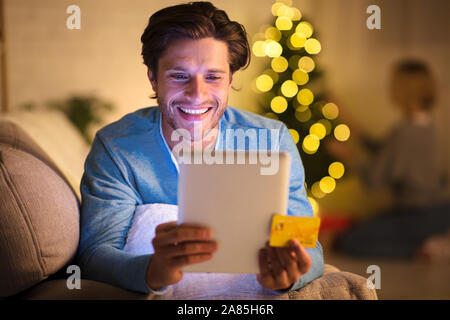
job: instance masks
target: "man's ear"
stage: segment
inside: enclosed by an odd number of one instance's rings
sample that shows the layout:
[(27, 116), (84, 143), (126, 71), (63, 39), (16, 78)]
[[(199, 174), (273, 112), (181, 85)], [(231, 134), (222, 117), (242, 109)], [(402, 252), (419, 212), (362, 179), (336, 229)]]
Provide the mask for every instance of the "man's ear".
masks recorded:
[(154, 92), (157, 93), (157, 85), (156, 80), (157, 76), (149, 67), (148, 70), (147, 74), (151, 85)]

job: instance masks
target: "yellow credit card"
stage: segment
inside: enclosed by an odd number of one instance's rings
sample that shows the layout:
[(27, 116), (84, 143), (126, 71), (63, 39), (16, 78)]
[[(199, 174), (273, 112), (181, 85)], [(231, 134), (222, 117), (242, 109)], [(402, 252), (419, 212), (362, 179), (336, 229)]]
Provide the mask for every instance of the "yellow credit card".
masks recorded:
[(305, 217), (291, 216), (275, 214), (272, 221), (271, 233), (269, 245), (273, 247), (289, 247), (289, 240), (294, 239), (298, 240), (305, 248), (315, 248), (318, 237), (320, 222), (320, 218), (316, 217)]

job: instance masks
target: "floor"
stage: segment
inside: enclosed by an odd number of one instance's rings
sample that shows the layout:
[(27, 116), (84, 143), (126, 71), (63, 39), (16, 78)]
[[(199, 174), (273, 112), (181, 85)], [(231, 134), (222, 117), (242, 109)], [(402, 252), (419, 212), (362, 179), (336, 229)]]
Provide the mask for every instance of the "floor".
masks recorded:
[[(374, 271), (369, 269), (368, 274), (368, 267), (374, 265), (378, 266), (380, 271), (380, 289), (376, 289), (379, 299), (391, 300), (392, 299), (404, 299), (408, 300), (425, 299), (445, 300), (450, 299), (450, 263), (431, 264), (417, 261), (386, 260), (384, 259), (357, 258), (336, 254), (326, 249), (324, 251), (324, 258), (326, 263), (331, 264), (337, 267), (341, 270), (358, 274), (364, 277), (373, 279)], [(376, 284), (375, 280), (371, 281)]]

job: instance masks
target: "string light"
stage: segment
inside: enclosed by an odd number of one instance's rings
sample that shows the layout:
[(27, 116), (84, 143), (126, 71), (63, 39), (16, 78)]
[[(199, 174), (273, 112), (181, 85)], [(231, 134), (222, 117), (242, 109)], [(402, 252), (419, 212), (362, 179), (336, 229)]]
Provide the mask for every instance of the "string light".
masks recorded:
[(295, 81), (291, 80), (286, 80), (281, 86), (281, 91), (283, 95), (289, 98), (290, 98), (294, 97), (297, 93), (298, 91), (298, 87)]
[(319, 182), (314, 182), (311, 188), (311, 192), (315, 198), (321, 199), (322, 198), (326, 195), (320, 188)]
[(318, 149), (320, 145), (320, 141), (317, 136), (313, 135), (307, 135), (304, 139), (302, 145), (303, 150), (308, 154), (314, 154)]
[(272, 110), (276, 113), (280, 113), (284, 112), (287, 108), (288, 104), (286, 99), (284, 97), (280, 96), (277, 96), (273, 98), (270, 104)]
[(303, 85), (307, 83), (309, 81), (309, 77), (307, 73), (299, 69), (297, 69), (293, 72), (292, 77), (292, 79), (299, 85)]
[(314, 96), (310, 89), (303, 89), (301, 90), (300, 90), (297, 96), (297, 99), (300, 104), (305, 105), (309, 105), (313, 102), (314, 98)]
[(326, 129), (324, 125), (318, 122), (311, 126), (309, 131), (311, 135), (315, 135), (320, 140), (324, 138), (326, 134)]
[(294, 48), (299, 48), (303, 47), (307, 39), (298, 33), (293, 33), (289, 39), (289, 40), (291, 44)]
[(331, 177), (330, 176), (326, 176), (321, 179), (319, 184), (321, 191), (328, 194), (334, 191), (336, 184), (335, 180)]
[(268, 75), (267, 74), (263, 74), (256, 79), (256, 86), (258, 90), (262, 92), (266, 92), (272, 89), (274, 83), (272, 78)]
[(316, 217), (320, 216), (319, 215), (319, 206), (316, 200), (311, 197), (308, 197), (308, 199), (311, 205), (313, 211), (313, 215)]
[(299, 133), (294, 129), (289, 129), (289, 133), (290, 132), (295, 143), (296, 145), (299, 141), (299, 137), (300, 139)]
[(344, 124), (340, 124), (334, 128), (334, 135), (336, 139), (342, 142), (343, 142), (349, 139), (350, 135), (350, 130), (348, 126)]
[(339, 179), (344, 175), (345, 171), (344, 165), (340, 162), (334, 162), (329, 166), (328, 171), (329, 175), (335, 179)]
[(304, 56), (299, 59), (298, 64), (299, 69), (307, 73), (308, 73), (314, 70), (315, 66), (315, 63), (313, 59), (307, 56)]
[(277, 18), (275, 23), (276, 27), (280, 30), (289, 30), (292, 28), (293, 24), (291, 19), (287, 17), (283, 16), (281, 16)]
[(320, 42), (316, 39), (312, 38), (308, 38), (304, 44), (305, 50), (310, 54), (318, 54), (321, 50), (321, 46)]
[(295, 32), (301, 34), (303, 37), (308, 38), (312, 36), (313, 32), (313, 28), (311, 24), (305, 21), (303, 21), (298, 24), (295, 30)]
[(301, 109), (297, 108), (295, 114), (296, 119), (300, 122), (308, 122), (306, 121), (310, 120), (311, 116), (312, 115), (310, 110), (306, 106), (306, 109), (304, 110), (299, 110)]
[(336, 104), (332, 103), (326, 103), (322, 109), (322, 111), (323, 115), (328, 119), (332, 120), (337, 118), (339, 114), (339, 110)]
[(283, 49), (281, 45), (278, 42), (269, 40), (267, 44), (266, 42), (265, 49), (265, 54), (270, 57), (273, 58), (281, 56)]
[(258, 40), (257, 42), (256, 40), (252, 47), (252, 51), (256, 57), (265, 57), (266, 53), (265, 52), (266, 43), (264, 41)]
[(287, 69), (289, 64), (288, 63), (287, 59), (281, 56), (273, 59), (272, 58), (271, 65), (272, 69), (277, 72), (279, 73), (283, 72)]
[(268, 27), (265, 32), (265, 38), (271, 40), (275, 41), (279, 41), (280, 40), (282, 36), (280, 31), (277, 28), (273, 27)]

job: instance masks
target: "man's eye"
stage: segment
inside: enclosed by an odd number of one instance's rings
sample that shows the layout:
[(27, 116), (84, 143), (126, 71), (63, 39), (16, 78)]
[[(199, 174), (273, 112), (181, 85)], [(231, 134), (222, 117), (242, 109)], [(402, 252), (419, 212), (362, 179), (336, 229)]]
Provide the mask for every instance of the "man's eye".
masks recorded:
[(221, 77), (215, 76), (207, 76), (206, 78), (209, 80), (217, 80), (221, 79)]
[(183, 80), (187, 79), (187, 76), (180, 74), (173, 74), (175, 75), (171, 75), (171, 77), (177, 80)]

